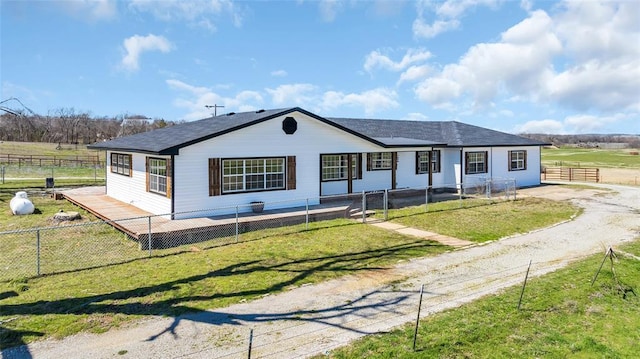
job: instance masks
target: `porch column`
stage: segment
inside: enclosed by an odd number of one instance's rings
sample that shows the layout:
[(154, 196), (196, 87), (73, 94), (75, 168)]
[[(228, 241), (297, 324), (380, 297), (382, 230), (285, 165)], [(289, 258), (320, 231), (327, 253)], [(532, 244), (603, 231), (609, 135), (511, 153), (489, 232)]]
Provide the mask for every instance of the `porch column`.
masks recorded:
[(397, 152), (392, 152), (392, 158), (391, 177), (391, 181), (392, 189), (396, 189), (396, 179), (397, 173), (396, 175), (397, 169)]

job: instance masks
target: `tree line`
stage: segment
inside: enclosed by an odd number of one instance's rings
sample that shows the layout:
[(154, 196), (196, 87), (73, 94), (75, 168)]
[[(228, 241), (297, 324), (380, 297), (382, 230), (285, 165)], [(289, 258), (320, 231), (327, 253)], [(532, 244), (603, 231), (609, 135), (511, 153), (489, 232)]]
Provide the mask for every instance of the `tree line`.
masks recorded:
[(545, 134), (520, 134), (520, 136), (548, 143), (558, 147), (571, 145), (575, 145), (579, 147), (594, 148), (600, 147), (604, 144), (626, 144), (626, 147), (631, 148), (640, 148), (640, 135), (608, 134), (575, 134), (567, 135)]
[(152, 119), (142, 115), (135, 115), (123, 114), (111, 117), (105, 116), (93, 116), (86, 112), (79, 112), (72, 108), (61, 108), (50, 112), (46, 115), (39, 115), (32, 112), (23, 110), (6, 112), (0, 115), (0, 141), (7, 141), (63, 143), (76, 144), (87, 144), (112, 139), (117, 137), (139, 133), (174, 125), (180, 122), (164, 120), (160, 118)]

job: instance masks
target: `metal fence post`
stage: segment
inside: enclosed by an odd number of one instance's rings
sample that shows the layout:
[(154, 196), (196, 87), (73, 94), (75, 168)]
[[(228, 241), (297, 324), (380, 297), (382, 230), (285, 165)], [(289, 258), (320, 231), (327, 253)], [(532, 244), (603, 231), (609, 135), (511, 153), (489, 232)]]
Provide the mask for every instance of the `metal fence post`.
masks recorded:
[(384, 201), (383, 205), (384, 213), (384, 221), (387, 221), (388, 219), (388, 189), (385, 189), (384, 192), (383, 201)]
[(37, 251), (36, 260), (37, 272), (37, 276), (40, 276), (41, 272), (40, 267), (40, 231), (39, 228), (36, 232), (36, 246)]
[(239, 206), (236, 206), (235, 217), (236, 221), (235, 222), (235, 235), (236, 243), (238, 242), (239, 238)]
[(362, 222), (365, 223), (366, 223), (366, 195), (364, 189), (362, 192)]
[(310, 229), (309, 228), (309, 200), (310, 199), (306, 198), (306, 216), (305, 220), (306, 226), (306, 230)]
[(152, 237), (151, 220), (151, 216), (148, 216), (148, 243), (149, 257), (153, 256), (152, 255)]
[(428, 212), (429, 196), (429, 191), (430, 187), (428, 185), (425, 191), (425, 212)]
[(491, 186), (492, 180), (487, 178), (485, 186), (486, 188), (486, 198), (491, 198)]

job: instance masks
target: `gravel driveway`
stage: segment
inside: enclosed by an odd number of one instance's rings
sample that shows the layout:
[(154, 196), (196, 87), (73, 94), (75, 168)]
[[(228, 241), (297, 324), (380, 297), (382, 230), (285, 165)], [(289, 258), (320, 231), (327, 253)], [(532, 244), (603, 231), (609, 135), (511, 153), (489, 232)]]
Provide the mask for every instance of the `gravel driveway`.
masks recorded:
[(571, 200), (585, 209), (583, 214), (573, 220), (545, 229), (466, 249), (400, 263), (394, 268), (345, 277), (316, 285), (304, 286), (276, 295), (220, 309), (174, 318), (156, 317), (102, 334), (79, 334), (60, 340), (39, 341), (26, 347), (10, 349), (2, 354), (6, 358), (247, 358), (250, 334), (253, 329), (251, 358), (301, 358), (324, 353), (365, 335), (387, 330), (415, 320), (420, 287), (424, 283), (423, 316), (468, 302), (506, 287), (521, 283), (529, 261), (533, 261), (530, 275), (538, 276), (594, 253), (604, 253), (607, 248), (640, 236), (640, 188), (609, 185), (598, 185), (614, 191), (572, 190), (562, 186), (548, 186), (518, 191), (519, 196), (535, 196)]

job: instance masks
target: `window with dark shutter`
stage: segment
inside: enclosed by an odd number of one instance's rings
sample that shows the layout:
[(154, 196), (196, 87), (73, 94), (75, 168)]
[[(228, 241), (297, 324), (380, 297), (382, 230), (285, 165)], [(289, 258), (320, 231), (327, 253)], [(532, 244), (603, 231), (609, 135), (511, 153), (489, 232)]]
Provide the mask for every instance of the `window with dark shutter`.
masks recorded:
[(210, 158), (209, 161), (209, 196), (217, 196), (221, 194), (220, 177), (220, 158)]
[(294, 156), (288, 156), (287, 159), (287, 190), (292, 190), (296, 189), (296, 157)]

